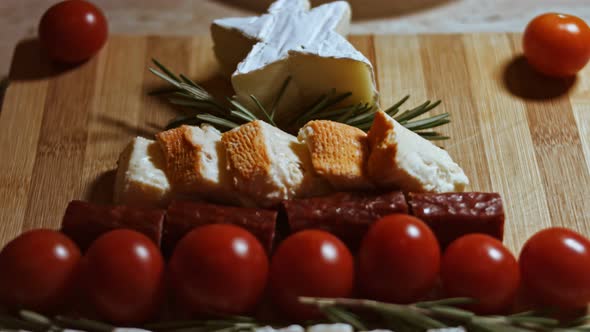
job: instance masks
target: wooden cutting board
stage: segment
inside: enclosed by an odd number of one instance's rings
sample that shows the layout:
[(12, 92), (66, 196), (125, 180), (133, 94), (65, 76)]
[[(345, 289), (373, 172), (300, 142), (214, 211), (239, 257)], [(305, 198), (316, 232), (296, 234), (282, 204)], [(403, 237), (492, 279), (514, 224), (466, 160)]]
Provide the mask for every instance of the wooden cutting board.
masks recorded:
[[(470, 177), (472, 190), (500, 192), (503, 198), (507, 215), (505, 243), (517, 252), (528, 237), (539, 229), (551, 226), (568, 226), (590, 236), (590, 67), (571, 80), (550, 80), (532, 73), (521, 56), (520, 36), (511, 34), (469, 34), (465, 35), (379, 36), (354, 36), (349, 39), (374, 63), (382, 104), (387, 107), (408, 93), (412, 96), (409, 107), (429, 99), (442, 99), (443, 103), (435, 112), (448, 111), (453, 122), (442, 129), (453, 139), (442, 143)], [(136, 134), (152, 138), (177, 112), (157, 97), (147, 96), (148, 91), (165, 85), (146, 70), (152, 58), (157, 58), (175, 71), (185, 73), (211, 90), (227, 94), (231, 93), (228, 83), (218, 76), (210, 39), (206, 37), (177, 37), (113, 36), (100, 54), (88, 62), (74, 68), (61, 68), (50, 64), (41, 56), (36, 41), (24, 41), (16, 49), (0, 120), (0, 245), (27, 229), (42, 227), (58, 227), (67, 203), (75, 198), (107, 203), (111, 198), (113, 176), (117, 158), (124, 145)]]

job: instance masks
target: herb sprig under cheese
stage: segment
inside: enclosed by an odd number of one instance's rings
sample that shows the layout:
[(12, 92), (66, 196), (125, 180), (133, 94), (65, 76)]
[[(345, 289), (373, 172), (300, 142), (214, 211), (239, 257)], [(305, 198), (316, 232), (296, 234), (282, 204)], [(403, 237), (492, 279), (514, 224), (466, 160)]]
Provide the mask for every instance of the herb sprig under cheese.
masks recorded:
[[(219, 101), (202, 87), (184, 75), (176, 75), (157, 60), (153, 59), (156, 68), (150, 67), (149, 70), (158, 77), (172, 85), (173, 88), (151, 92), (150, 95), (165, 95), (170, 103), (191, 110), (185, 115), (168, 122), (167, 129), (174, 128), (184, 124), (193, 125), (198, 125), (202, 123), (209, 123), (221, 130), (228, 130), (254, 120), (261, 120), (277, 127), (274, 118), (277, 107), (287, 87), (290, 83), (290, 78), (286, 79), (274, 100), (271, 109), (267, 110), (253, 94), (250, 97), (258, 109), (253, 111), (234, 99), (227, 97), (227, 102)], [(347, 124), (368, 132), (378, 109), (376, 104), (366, 103), (361, 103), (344, 106), (340, 106), (352, 93), (337, 94), (332, 90), (319, 98), (295, 119), (292, 122), (291, 128), (280, 128), (289, 132), (297, 132), (299, 128), (309, 121), (314, 120), (330, 120)], [(402, 125), (429, 140), (444, 140), (450, 138), (437, 132), (425, 130), (436, 128), (449, 123), (451, 118), (447, 112), (438, 115), (420, 119), (415, 119), (440, 105), (440, 100), (435, 102), (427, 101), (416, 107), (400, 113), (400, 107), (409, 99), (409, 94), (384, 111), (393, 117)]]

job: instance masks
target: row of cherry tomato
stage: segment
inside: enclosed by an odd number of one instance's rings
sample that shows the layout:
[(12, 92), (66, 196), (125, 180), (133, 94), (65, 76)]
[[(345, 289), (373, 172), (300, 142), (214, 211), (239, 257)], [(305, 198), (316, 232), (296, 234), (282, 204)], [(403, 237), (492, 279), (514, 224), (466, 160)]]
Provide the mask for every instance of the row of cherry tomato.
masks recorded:
[(347, 247), (335, 236), (321, 230), (308, 230), (295, 233), (282, 242), (270, 259), (257, 239), (247, 231), (236, 226), (219, 224), (200, 227), (187, 234), (177, 245), (167, 265), (156, 245), (142, 234), (129, 230), (114, 230), (99, 237), (83, 256), (75, 244), (60, 232), (49, 230), (35, 230), (24, 233), (9, 243), (0, 253), (0, 300), (10, 309), (28, 308), (48, 313), (60, 313), (72, 308), (77, 293), (81, 293), (98, 317), (118, 324), (137, 324), (154, 319), (167, 294), (191, 314), (216, 312), (230, 314), (252, 314), (267, 289), (271, 300), (282, 313), (295, 321), (316, 318), (319, 313), (313, 308), (299, 303), (298, 296), (331, 297), (361, 296), (372, 299), (398, 303), (414, 302), (428, 296), (440, 278), (445, 297), (471, 297), (478, 301), (469, 308), (480, 313), (497, 313), (509, 309), (521, 285), (539, 304), (570, 308), (582, 307), (590, 302), (590, 241), (569, 229), (555, 228), (543, 230), (529, 239), (522, 251), (518, 263), (511, 252), (499, 241), (483, 234), (473, 234), (457, 239), (442, 254), (435, 236), (423, 222), (411, 216), (399, 214), (386, 217), (376, 222), (370, 229), (362, 242), (355, 260)]

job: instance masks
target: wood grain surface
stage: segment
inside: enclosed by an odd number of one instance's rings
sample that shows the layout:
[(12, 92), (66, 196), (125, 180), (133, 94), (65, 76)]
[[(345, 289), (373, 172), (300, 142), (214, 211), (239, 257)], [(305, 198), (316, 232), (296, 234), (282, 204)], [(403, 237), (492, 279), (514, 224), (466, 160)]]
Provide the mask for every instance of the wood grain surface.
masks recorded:
[[(442, 129), (453, 139), (442, 143), (471, 179), (471, 190), (500, 192), (504, 200), (507, 217), (505, 242), (516, 252), (531, 233), (548, 226), (568, 226), (590, 236), (590, 70), (586, 69), (573, 79), (553, 80), (535, 74), (520, 55), (520, 36), (513, 34), (490, 33), (454, 35), (409, 35), (351, 36), (351, 40), (375, 65), (382, 105), (387, 106), (409, 93), (411, 105), (429, 99), (442, 99), (443, 103), (435, 112), (450, 111), (453, 122)], [(228, 82), (219, 76), (208, 37), (117, 36), (112, 38), (99, 55), (88, 62), (73, 68), (56, 67), (40, 57), (37, 42), (25, 41), (17, 47), (10, 75), (10, 81), (0, 118), (0, 245), (27, 229), (38, 227), (58, 227), (67, 204), (72, 199), (85, 199), (98, 202), (110, 202), (117, 157), (124, 146), (134, 135), (153, 137), (178, 111), (146, 92), (165, 85), (146, 70), (152, 57), (157, 58), (176, 71), (186, 73), (212, 91), (222, 94), (232, 93)]]
[[(473, 0), (348, 0), (353, 10), (351, 34), (406, 34), (429, 33), (506, 32), (521, 32), (533, 17), (545, 12), (558, 12), (574, 14), (590, 23), (590, 7), (587, 0), (495, 0), (491, 1)], [(208, 35), (211, 21), (223, 17), (246, 16), (264, 12), (273, 0), (95, 0), (91, 1), (104, 11), (108, 19), (111, 34), (123, 34), (144, 35), (149, 34), (183, 36)], [(44, 11), (61, 0), (1, 0), (0, 5), (0, 79), (6, 76), (14, 47), (22, 38), (32, 38), (37, 35), (38, 23)], [(314, 6), (331, 0), (310, 0)]]

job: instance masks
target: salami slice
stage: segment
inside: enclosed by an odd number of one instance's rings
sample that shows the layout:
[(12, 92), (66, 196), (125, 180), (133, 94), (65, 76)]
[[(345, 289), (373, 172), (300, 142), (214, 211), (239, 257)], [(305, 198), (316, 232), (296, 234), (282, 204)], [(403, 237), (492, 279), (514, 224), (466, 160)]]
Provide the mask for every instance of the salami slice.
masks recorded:
[(364, 235), (372, 223), (380, 218), (390, 214), (399, 213), (408, 213), (408, 206), (402, 192), (396, 191), (383, 194), (355, 193), (341, 192), (327, 196), (292, 200), (283, 202), (283, 206), (287, 216), (289, 226), (292, 232), (312, 228), (325, 230), (337, 236), (353, 249), (357, 248)]
[(409, 203), (413, 214), (428, 224), (436, 235), (441, 245), (445, 247), (457, 238), (469, 233), (480, 233), (487, 234), (501, 240), (503, 239), (505, 217), (501, 198), (499, 194), (493, 193), (467, 192), (469, 193), (444, 193), (440, 194), (428, 193), (409, 193)]
[(226, 223), (239, 226), (251, 232), (262, 244), (266, 250), (270, 252), (275, 234), (275, 228), (277, 215), (277, 211), (253, 208), (247, 208), (227, 206), (205, 203), (186, 201), (174, 201), (168, 206), (167, 216), (162, 243), (163, 250), (166, 254), (170, 254), (178, 241), (195, 227), (208, 224)]
[(83, 251), (87, 249), (93, 241), (101, 235), (109, 231), (122, 228), (131, 229), (144, 234), (159, 246), (161, 241), (165, 212), (164, 210), (156, 209), (149, 209), (140, 207), (99, 205), (82, 201), (73, 201), (69, 203), (62, 221), (61, 231), (72, 239)]

